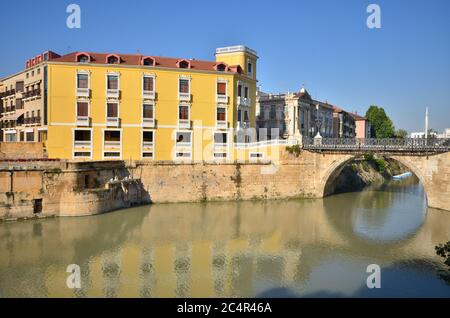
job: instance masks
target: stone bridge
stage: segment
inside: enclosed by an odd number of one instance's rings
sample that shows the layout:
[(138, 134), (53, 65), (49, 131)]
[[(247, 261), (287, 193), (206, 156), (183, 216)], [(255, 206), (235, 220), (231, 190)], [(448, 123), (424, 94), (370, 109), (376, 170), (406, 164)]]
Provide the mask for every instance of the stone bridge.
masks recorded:
[(318, 141), (306, 141), (303, 146), (302, 156), (311, 157), (308, 161), (313, 164), (315, 173), (314, 179), (315, 197), (323, 197), (333, 193), (333, 182), (348, 162), (365, 154), (374, 153), (400, 162), (419, 178), (424, 187), (427, 196), (428, 206), (439, 209), (450, 210), (450, 141), (446, 139), (426, 140), (414, 140), (410, 139), (398, 140), (378, 140), (375, 144), (374, 140), (359, 140), (351, 139), (338, 142), (334, 139), (329, 140), (325, 139)]

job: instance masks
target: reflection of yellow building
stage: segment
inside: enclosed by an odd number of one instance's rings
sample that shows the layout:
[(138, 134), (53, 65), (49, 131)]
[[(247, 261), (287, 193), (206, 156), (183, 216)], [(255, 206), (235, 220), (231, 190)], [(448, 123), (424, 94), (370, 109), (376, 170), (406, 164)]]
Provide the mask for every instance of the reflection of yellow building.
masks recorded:
[[(233, 145), (238, 131), (255, 126), (256, 71), (257, 53), (243, 45), (216, 49), (216, 61), (206, 61), (137, 55), (76, 52), (61, 56), (51, 52), (32, 64), (42, 66), (42, 95), (41, 129), (47, 131), (47, 148), (49, 157), (72, 159), (116, 159), (195, 160), (232, 159), (236, 154)], [(16, 132), (13, 126), (8, 131), (8, 141), (20, 141), (10, 135)], [(9, 113), (8, 120), (17, 118)]]

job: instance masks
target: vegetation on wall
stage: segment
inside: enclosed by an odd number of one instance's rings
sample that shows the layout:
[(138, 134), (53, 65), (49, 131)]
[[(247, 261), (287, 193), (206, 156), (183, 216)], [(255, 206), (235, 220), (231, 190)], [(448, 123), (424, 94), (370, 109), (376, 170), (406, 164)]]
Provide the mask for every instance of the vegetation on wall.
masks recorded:
[(301, 152), (301, 148), (300, 145), (296, 144), (297, 145), (288, 146), (286, 147), (286, 151), (291, 154), (295, 155), (297, 157), (299, 156)]

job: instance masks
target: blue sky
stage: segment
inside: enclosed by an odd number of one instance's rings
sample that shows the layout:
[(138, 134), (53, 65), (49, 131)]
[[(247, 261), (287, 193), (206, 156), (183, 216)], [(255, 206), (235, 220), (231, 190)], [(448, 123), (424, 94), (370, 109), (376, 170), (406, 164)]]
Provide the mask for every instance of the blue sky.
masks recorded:
[[(444, 0), (424, 1), (420, 0), (372, 1), (359, 0), (323, 1), (239, 1), (235, 0), (219, 1), (132, 0), (122, 1), (85, 0), (57, 1), (42, 0), (40, 1), (2, 2), (0, 14), (0, 32), (3, 47), (0, 51), (0, 78), (22, 69), (26, 59), (49, 49), (61, 54), (73, 51), (88, 51), (134, 53), (138, 50), (144, 54), (193, 58), (213, 60), (215, 47), (243, 44), (255, 49), (260, 57), (258, 67), (258, 79), (263, 90), (270, 92), (297, 91), (303, 83), (314, 97), (363, 114), (372, 103), (384, 107), (393, 120), (396, 127), (414, 131), (423, 130), (425, 107), (430, 107), (430, 126), (439, 131), (450, 125), (450, 1)], [(81, 6), (81, 29), (66, 28), (66, 8), (71, 2)], [(367, 5), (375, 3), (381, 6), (381, 29), (367, 29)]]

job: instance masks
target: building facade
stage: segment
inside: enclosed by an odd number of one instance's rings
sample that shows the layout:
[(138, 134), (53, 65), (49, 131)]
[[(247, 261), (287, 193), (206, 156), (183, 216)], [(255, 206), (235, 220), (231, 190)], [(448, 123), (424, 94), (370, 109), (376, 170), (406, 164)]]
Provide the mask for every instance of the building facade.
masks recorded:
[(319, 131), (322, 138), (355, 138), (355, 120), (349, 113), (328, 103), (312, 99), (310, 95), (303, 86), (300, 91), (296, 93), (274, 94), (269, 94), (258, 91), (257, 95), (256, 112), (256, 125), (259, 138), (266, 135), (270, 139), (278, 138), (289, 139), (298, 139), (302, 137), (315, 137)]
[(371, 138), (371, 126), (370, 122), (366, 118), (353, 113), (349, 114), (354, 118), (355, 124), (355, 132), (356, 138), (362, 139)]
[(241, 132), (246, 142), (250, 141), (246, 132), (255, 126), (255, 116), (257, 53), (243, 45), (216, 49), (215, 61), (124, 54), (81, 52), (76, 52), (61, 56), (51, 52), (47, 52), (29, 61), (25, 70), (2, 80), (3, 87), (1, 97), (3, 108), (1, 119), (5, 141), (44, 141), (49, 158), (89, 160), (131, 159), (168, 160), (223, 160), (234, 156), (233, 141), (238, 140)]

